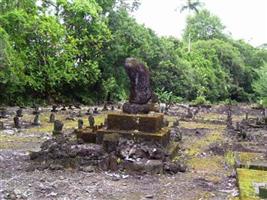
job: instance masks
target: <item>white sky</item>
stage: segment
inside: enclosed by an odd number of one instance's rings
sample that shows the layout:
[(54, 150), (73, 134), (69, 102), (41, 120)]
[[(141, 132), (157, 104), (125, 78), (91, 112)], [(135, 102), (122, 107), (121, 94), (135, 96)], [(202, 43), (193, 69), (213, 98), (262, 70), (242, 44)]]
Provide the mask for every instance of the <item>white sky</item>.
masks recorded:
[[(220, 18), (222, 22), (226, 27), (226, 33), (231, 33), (234, 39), (242, 39), (251, 44), (257, 46), (267, 42), (267, 0), (201, 0), (205, 5), (204, 7)], [(137, 12), (133, 13), (138, 22), (150, 28), (160, 35), (165, 36), (171, 35), (180, 39), (185, 26), (186, 16), (188, 12), (180, 13), (180, 9), (185, 1), (183, 0), (141, 0), (141, 5)], [(174, 10), (178, 7), (177, 11)]]

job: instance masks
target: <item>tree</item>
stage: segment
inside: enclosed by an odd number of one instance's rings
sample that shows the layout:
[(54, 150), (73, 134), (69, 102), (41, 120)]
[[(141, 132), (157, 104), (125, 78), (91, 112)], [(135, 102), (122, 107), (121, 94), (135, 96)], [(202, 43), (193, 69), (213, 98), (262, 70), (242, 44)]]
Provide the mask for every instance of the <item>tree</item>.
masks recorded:
[(199, 7), (203, 6), (202, 5), (202, 3), (198, 0), (186, 0), (186, 4), (182, 6), (182, 9), (181, 7), (180, 12), (183, 12), (184, 10), (188, 10), (190, 14), (190, 10), (191, 12), (192, 10), (198, 13), (199, 11)]
[[(184, 4), (180, 10), (180, 12), (183, 12), (184, 10), (188, 10), (188, 17), (190, 17), (190, 13), (191, 11), (195, 11), (197, 13), (199, 12), (199, 8), (203, 5), (202, 4), (199, 0), (186, 0), (185, 6)], [(188, 52), (192, 51), (191, 50), (191, 39), (190, 34), (189, 32), (188, 43)]]
[(260, 99), (262, 100), (264, 105), (267, 106), (267, 64), (265, 64), (265, 65), (258, 70), (257, 69), (258, 79), (254, 81), (253, 86), (255, 92), (259, 94)]
[(187, 25), (184, 32), (183, 37), (186, 41), (187, 40), (191, 39), (191, 41), (215, 39), (221, 39), (226, 37), (223, 32), (224, 28), (224, 27), (220, 20), (217, 16), (213, 15), (207, 10), (205, 9), (206, 10), (202, 10), (194, 15), (195, 16), (189, 16), (187, 19)]

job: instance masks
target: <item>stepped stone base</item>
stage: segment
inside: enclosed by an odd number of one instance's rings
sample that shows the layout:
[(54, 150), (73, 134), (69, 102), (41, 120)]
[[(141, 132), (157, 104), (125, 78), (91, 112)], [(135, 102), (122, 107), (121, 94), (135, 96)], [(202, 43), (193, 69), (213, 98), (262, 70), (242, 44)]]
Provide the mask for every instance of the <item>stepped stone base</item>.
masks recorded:
[(131, 130), (137, 130), (141, 132), (152, 132), (152, 133), (160, 131), (160, 130), (163, 126), (163, 119), (164, 115), (162, 114), (157, 113), (153, 114), (141, 114), (135, 115), (135, 114), (115, 113), (111, 113), (113, 114), (108, 114), (107, 119), (107, 129), (110, 130), (122, 130), (126, 131)]
[[(168, 127), (163, 127), (164, 125), (163, 119), (164, 115), (160, 113), (146, 114), (137, 114), (115, 113), (111, 113), (107, 115), (107, 127), (99, 127), (79, 129), (75, 130), (77, 138), (81, 139), (85, 142), (90, 143), (104, 144), (106, 138), (112, 137), (112, 135), (118, 135), (118, 138), (122, 137), (134, 140), (138, 142), (148, 141), (149, 142), (162, 144), (160, 145), (167, 147), (170, 141), (170, 131)], [(173, 147), (175, 151), (176, 146), (173, 146)]]
[(155, 133), (141, 132), (134, 131), (116, 130), (109, 130), (104, 128), (97, 131), (97, 141), (101, 142), (102, 140), (103, 142), (104, 135), (109, 134), (119, 134), (120, 137), (131, 139), (142, 142), (143, 141), (149, 141), (157, 143), (159, 143), (164, 146), (165, 146), (169, 143), (170, 137), (170, 131), (166, 128), (161, 129), (161, 130)]

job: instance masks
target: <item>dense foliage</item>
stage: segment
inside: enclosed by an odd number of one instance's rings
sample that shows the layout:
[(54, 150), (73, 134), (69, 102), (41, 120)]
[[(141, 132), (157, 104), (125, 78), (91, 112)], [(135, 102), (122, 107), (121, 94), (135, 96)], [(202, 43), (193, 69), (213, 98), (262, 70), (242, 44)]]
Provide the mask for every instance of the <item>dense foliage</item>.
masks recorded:
[[(191, 100), (216, 102), (225, 100), (230, 98), (237, 101), (247, 101), (259, 98), (266, 98), (266, 72), (267, 52), (265, 48), (255, 48), (243, 41), (236, 41), (224, 33), (224, 27), (219, 18), (213, 15), (207, 10), (201, 10), (188, 18), (183, 40), (173, 38), (159, 37), (151, 30), (137, 23), (130, 12), (138, 7), (138, 0), (130, 4), (122, 0), (42, 0), (0, 0), (0, 95), (1, 103), (14, 104), (50, 103), (55, 102), (67, 103), (72, 102), (92, 103), (98, 101), (123, 99), (127, 97), (127, 89), (128, 81), (123, 68), (123, 64), (126, 57), (137, 57), (146, 63), (150, 68), (153, 86), (163, 101), (167, 99), (180, 100)], [(187, 45), (188, 34), (192, 42), (190, 53)]]

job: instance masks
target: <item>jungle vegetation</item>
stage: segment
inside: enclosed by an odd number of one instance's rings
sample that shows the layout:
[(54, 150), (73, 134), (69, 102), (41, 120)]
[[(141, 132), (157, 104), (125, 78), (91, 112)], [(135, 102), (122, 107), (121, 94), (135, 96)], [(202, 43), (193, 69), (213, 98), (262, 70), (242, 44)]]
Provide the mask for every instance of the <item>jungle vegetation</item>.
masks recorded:
[(235, 40), (229, 35), (225, 33), (225, 28), (220, 19), (209, 11), (189, 0), (190, 5), (184, 5), (183, 9), (193, 9), (187, 20), (187, 25), (181, 40), (171, 37), (161, 37), (145, 26), (137, 23), (130, 13), (134, 10), (138, 9), (139, 1), (130, 2), (121, 0), (0, 0), (0, 94), (1, 104), (12, 105), (23, 105), (53, 103), (65, 103), (78, 102), (88, 104), (109, 100), (117, 101), (127, 98), (128, 82), (123, 66), (126, 57), (135, 57), (143, 61), (150, 68), (153, 87), (162, 100), (170, 99), (177, 101), (220, 102), (229, 99), (239, 102), (253, 102), (260, 100), (267, 103), (267, 51), (264, 45), (256, 48), (241, 40)]

